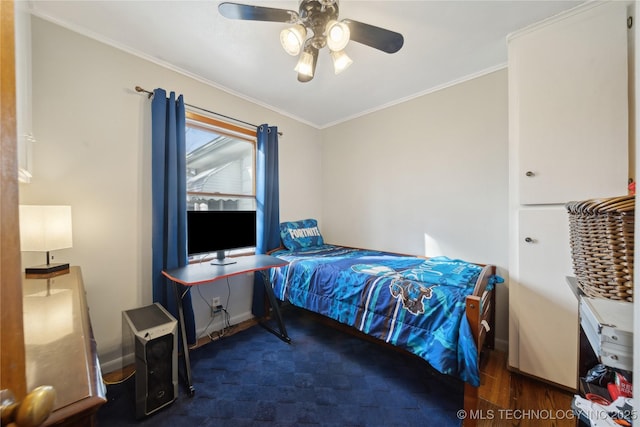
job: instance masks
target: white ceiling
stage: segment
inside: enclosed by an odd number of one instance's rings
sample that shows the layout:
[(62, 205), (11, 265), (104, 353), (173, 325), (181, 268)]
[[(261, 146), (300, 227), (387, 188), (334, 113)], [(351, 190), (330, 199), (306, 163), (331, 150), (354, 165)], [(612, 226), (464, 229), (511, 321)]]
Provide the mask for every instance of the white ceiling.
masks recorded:
[[(213, 85), (316, 127), (323, 128), (440, 88), (457, 81), (503, 67), (507, 60), (506, 37), (511, 32), (575, 6), (584, 1), (469, 0), (465, 1), (374, 1), (344, 0), (340, 2), (340, 19), (349, 18), (402, 33), (406, 42), (399, 52), (390, 54), (351, 41), (345, 50), (355, 63), (340, 75), (335, 75), (327, 49), (321, 50), (314, 79), (307, 83), (299, 83), (294, 69), (297, 59), (285, 53), (279, 42), (279, 33), (287, 24), (226, 19), (219, 14), (216, 0), (180, 1), (149, 1), (40, 0), (29, 2), (32, 13), (78, 32), (181, 71)], [(240, 3), (287, 9), (298, 10), (298, 1), (235, 0)]]

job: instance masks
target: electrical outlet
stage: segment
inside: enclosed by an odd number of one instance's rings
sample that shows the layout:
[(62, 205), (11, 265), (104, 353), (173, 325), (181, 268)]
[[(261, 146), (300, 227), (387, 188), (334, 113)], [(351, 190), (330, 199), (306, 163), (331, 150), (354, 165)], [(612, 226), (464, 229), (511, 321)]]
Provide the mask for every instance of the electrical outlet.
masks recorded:
[(212, 299), (211, 310), (211, 314), (212, 318), (216, 314), (222, 311), (223, 307), (221, 304), (221, 298), (219, 297), (213, 297)]

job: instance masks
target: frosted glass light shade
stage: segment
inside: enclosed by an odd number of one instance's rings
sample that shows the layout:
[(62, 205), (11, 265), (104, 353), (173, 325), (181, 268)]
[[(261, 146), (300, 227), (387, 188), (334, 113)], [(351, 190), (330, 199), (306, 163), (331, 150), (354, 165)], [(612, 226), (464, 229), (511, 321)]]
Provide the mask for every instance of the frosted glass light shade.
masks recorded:
[(353, 62), (347, 55), (344, 51), (331, 51), (331, 55), (333, 62), (334, 67), (334, 71), (336, 75), (343, 71), (350, 66)]
[(308, 52), (303, 52), (301, 55), (299, 60), (295, 68), (295, 71), (301, 74), (311, 77), (313, 76), (313, 55)]
[(348, 43), (350, 39), (350, 30), (348, 26), (343, 22), (339, 22), (334, 20), (330, 20), (327, 24), (325, 28), (327, 45), (331, 51), (340, 51), (344, 49)]
[(295, 56), (299, 54), (304, 42), (306, 35), (306, 29), (301, 25), (299, 24), (282, 30), (280, 34), (280, 40), (281, 44), (286, 52), (290, 55)]
[(31, 251), (44, 252), (72, 247), (72, 227), (71, 206), (66, 206), (19, 205), (20, 225), (20, 239), (22, 251)]

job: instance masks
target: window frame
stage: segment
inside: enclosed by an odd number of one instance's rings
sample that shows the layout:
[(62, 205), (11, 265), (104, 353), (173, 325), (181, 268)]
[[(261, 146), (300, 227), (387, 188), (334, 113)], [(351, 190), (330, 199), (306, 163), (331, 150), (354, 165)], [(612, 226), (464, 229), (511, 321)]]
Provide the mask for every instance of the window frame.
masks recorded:
[[(194, 112), (187, 109), (185, 112), (186, 127), (195, 127), (207, 130), (212, 130), (216, 133), (237, 139), (243, 140), (252, 144), (252, 194), (246, 194), (224, 193), (218, 192), (214, 193), (186, 191), (186, 196), (198, 196), (222, 198), (223, 197), (253, 200), (254, 209), (258, 211), (256, 190), (257, 184), (256, 174), (257, 160), (257, 129), (250, 129)], [(230, 257), (247, 255), (255, 253), (255, 248), (249, 248), (235, 250), (229, 253)], [(202, 262), (213, 258), (214, 254), (209, 254), (201, 258), (194, 256), (189, 258), (189, 263)]]
[(251, 194), (221, 193), (191, 192), (187, 191), (187, 196), (195, 195), (249, 199), (254, 200), (254, 205), (257, 210), (256, 181), (257, 153), (257, 129), (249, 129), (188, 110), (185, 112), (186, 126), (197, 127), (209, 130), (214, 129), (216, 133), (243, 140), (252, 144), (252, 150), (253, 154), (252, 165), (253, 176), (252, 183), (252, 190)]

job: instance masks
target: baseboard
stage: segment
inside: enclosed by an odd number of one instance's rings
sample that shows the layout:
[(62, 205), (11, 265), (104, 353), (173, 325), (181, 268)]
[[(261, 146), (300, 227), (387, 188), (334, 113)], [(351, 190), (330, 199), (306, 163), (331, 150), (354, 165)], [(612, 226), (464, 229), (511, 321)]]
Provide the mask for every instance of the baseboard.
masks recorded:
[(548, 380), (544, 378), (524, 372), (519, 369), (508, 364), (506, 369), (510, 372), (530, 378), (540, 382), (557, 388), (571, 393), (576, 393), (578, 392), (577, 388), (568, 386)]
[(119, 357), (109, 360), (105, 362), (101, 360), (100, 364), (103, 376), (110, 373), (121, 370), (123, 367), (123, 357), (119, 355)]
[(494, 347), (495, 349), (503, 352), (508, 353), (508, 351), (509, 345), (508, 340), (496, 338), (494, 342)]
[[(208, 343), (216, 340), (220, 338), (220, 334), (223, 330), (222, 324), (215, 322), (207, 328), (203, 328), (196, 332), (197, 341), (195, 345), (190, 348), (194, 349), (197, 348)], [(230, 330), (224, 332), (224, 336), (232, 335), (256, 324), (257, 323), (256, 319), (251, 312), (247, 312), (231, 317), (230, 322)]]

